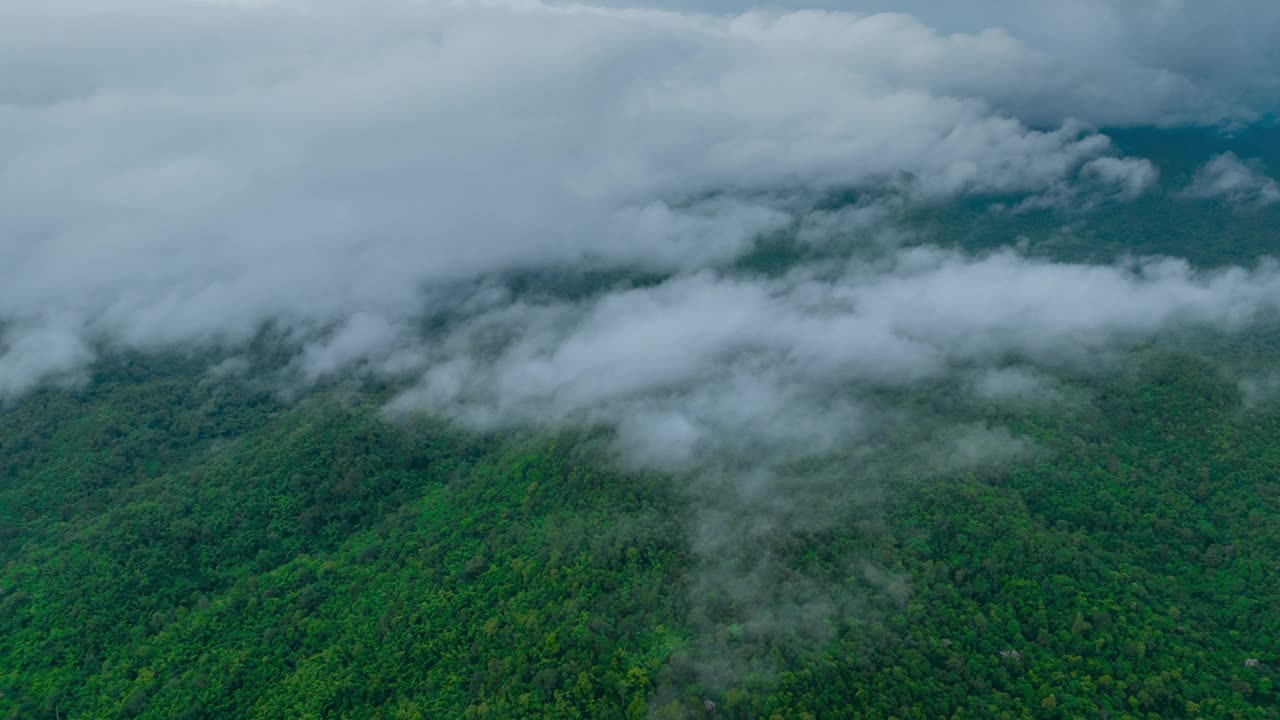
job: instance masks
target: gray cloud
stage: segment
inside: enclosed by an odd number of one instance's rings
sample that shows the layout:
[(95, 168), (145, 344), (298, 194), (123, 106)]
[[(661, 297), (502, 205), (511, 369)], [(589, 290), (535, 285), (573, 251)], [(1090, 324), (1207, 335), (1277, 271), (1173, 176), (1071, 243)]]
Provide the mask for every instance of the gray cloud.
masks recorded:
[[(573, 421), (606, 423), (619, 429), (621, 444), (637, 462), (681, 465), (711, 457), (822, 455), (857, 435), (863, 408), (856, 389), (910, 386), (971, 367), (985, 367), (1012, 356), (1046, 368), (1100, 363), (1107, 353), (1182, 327), (1244, 329), (1280, 306), (1280, 274), (1274, 264), (1203, 274), (1171, 259), (1102, 267), (1036, 261), (1008, 251), (976, 257), (919, 247), (876, 262), (855, 261), (829, 277), (802, 270), (777, 280), (740, 279), (709, 272), (679, 276), (656, 287), (618, 291), (587, 303), (510, 304), (482, 313), (440, 343), (435, 361), (416, 388), (401, 396), (398, 405), (439, 408), (482, 428)], [(979, 391), (995, 397), (1002, 385), (1029, 392), (1034, 378), (1007, 373), (982, 379)]]
[[(804, 12), (713, 17), (674, 12), (558, 8), (535, 3), (462, 6), (390, 4), (373, 11), (351, 3), (238, 5), (136, 0), (105, 6), (63, 2), (0, 9), (3, 67), (23, 69), (1, 82), (0, 129), (6, 162), (0, 169), (0, 319), (9, 322), (9, 346), (25, 343), (18, 332), (74, 331), (81, 345), (155, 349), (243, 342), (267, 322), (281, 323), (298, 337), (322, 336), (334, 327), (401, 327), (423, 311), (423, 288), (518, 267), (570, 264), (684, 270), (725, 262), (747, 249), (753, 238), (797, 220), (784, 198), (831, 188), (887, 183), (919, 199), (969, 192), (1034, 192), (1098, 174), (1128, 190), (1141, 184), (1141, 160), (1112, 158), (1109, 140), (1070, 120), (1042, 133), (992, 109), (982, 93), (992, 76), (1035, 66), (1034, 54), (1003, 32), (941, 35), (908, 16), (864, 16)], [(303, 374), (320, 378), (338, 347), (308, 351)], [(32, 386), (41, 372), (5, 370), (8, 396)], [(0, 369), (27, 362), (5, 354)]]
[(1156, 184), (1159, 178), (1159, 170), (1149, 160), (1136, 158), (1099, 157), (1086, 163), (1081, 170), (1082, 176), (1095, 178), (1104, 185), (1112, 187), (1119, 198), (1126, 200), (1131, 200), (1151, 190)]
[(1237, 206), (1262, 206), (1280, 202), (1280, 184), (1266, 175), (1259, 161), (1243, 161), (1232, 151), (1215, 156), (1197, 170), (1190, 185), (1182, 193), (1188, 197), (1201, 198), (1222, 198)]
[[(1107, 202), (1129, 202), (1158, 187), (1159, 169), (1150, 161), (1143, 158), (1117, 157), (1104, 156), (1090, 160), (1082, 165), (1076, 178), (1058, 181), (1045, 190), (1024, 198), (1009, 210), (1015, 213), (1048, 209), (1079, 212), (1091, 210)], [(1001, 204), (994, 208), (1002, 211), (1005, 206)]]
[[(892, 12), (911, 16), (942, 33), (999, 33), (1013, 39), (1033, 56), (1034, 63), (1011, 65), (992, 73), (987, 82), (971, 77), (968, 90), (988, 98), (992, 103), (1033, 122), (1050, 123), (1069, 115), (1100, 124), (1175, 124), (1191, 122), (1247, 121), (1280, 112), (1280, 49), (1274, 39), (1280, 35), (1280, 7), (1269, 0), (1226, 0), (1212, 4), (1173, 0), (973, 0), (962, 3), (932, 0), (645, 0), (645, 5), (730, 14), (761, 6), (783, 12), (806, 8), (869, 14)], [(601, 0), (605, 5), (630, 5), (633, 0)]]
[(49, 321), (30, 328), (8, 327), (4, 336), (0, 336), (0, 401), (25, 392), (40, 382), (74, 383), (82, 379), (83, 372), (94, 357), (94, 353), (82, 338), (74, 324), (63, 325), (55, 321)]
[(1273, 372), (1257, 372), (1246, 374), (1238, 380), (1238, 385), (1241, 391), (1244, 404), (1246, 408), (1255, 409), (1273, 406), (1277, 398), (1280, 398), (1280, 373)]
[(976, 399), (1009, 407), (1026, 407), (1033, 408), (1059, 405), (1069, 402), (1053, 380), (1044, 374), (1025, 367), (1008, 366), (983, 368), (970, 379), (970, 390)]

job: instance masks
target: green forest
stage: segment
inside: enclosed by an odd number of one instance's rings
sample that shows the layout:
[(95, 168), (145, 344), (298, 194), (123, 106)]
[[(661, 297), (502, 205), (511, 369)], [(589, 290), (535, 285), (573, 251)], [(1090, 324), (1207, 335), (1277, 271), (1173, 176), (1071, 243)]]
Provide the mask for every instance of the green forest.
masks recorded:
[[(1280, 560), (1280, 414), (1247, 400), (1219, 362), (1186, 351), (1134, 352), (1129, 373), (1071, 379), (1088, 400), (1072, 409), (1002, 418), (1041, 451), (1008, 467), (892, 482), (870, 524), (853, 509), (848, 523), (807, 535), (769, 538), (791, 567), (847, 599), (819, 644), (753, 635), (734, 626), (740, 608), (690, 603), (689, 580), (694, 565), (683, 531), (689, 509), (667, 479), (610, 471), (592, 435), (482, 436), (426, 419), (389, 423), (380, 413), (380, 391), (324, 392), (290, 403), (252, 382), (212, 382), (189, 361), (124, 359), (78, 390), (50, 388), (26, 397), (0, 415), (0, 712), (7, 718), (699, 718), (1280, 718), (1276, 671), (1280, 664)], [(750, 668), (726, 681), (698, 673), (695, 650), (712, 642)], [(902, 581), (897, 590), (849, 571), (848, 558), (861, 558)]]

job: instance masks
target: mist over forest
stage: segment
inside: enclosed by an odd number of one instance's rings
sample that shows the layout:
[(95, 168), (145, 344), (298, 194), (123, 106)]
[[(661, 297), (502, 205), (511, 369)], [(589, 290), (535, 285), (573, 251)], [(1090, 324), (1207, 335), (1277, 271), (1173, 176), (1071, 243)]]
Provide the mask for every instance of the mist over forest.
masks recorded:
[(279, 718), (1278, 718), (1280, 489), (1280, 5), (1254, 0), (785, 2), (659, 1), (54, 0), (0, 5), (0, 717)]

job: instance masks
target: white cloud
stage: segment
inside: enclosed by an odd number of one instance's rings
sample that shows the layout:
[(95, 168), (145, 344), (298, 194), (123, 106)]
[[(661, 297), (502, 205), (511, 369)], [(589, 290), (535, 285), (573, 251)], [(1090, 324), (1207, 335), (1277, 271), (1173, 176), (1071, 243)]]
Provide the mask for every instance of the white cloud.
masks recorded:
[[(271, 321), (298, 338), (329, 344), (326, 333), (355, 321), (402, 328), (424, 311), (424, 289), (524, 266), (638, 267), (670, 272), (725, 263), (743, 252), (754, 238), (795, 220), (788, 199), (830, 189), (889, 183), (917, 197), (934, 198), (969, 192), (1037, 192), (1072, 180), (1081, 168), (1137, 168), (1130, 159), (1098, 164), (1113, 152), (1107, 139), (1068, 119), (1043, 132), (993, 110), (986, 94), (995, 78), (1036, 70), (1036, 54), (1003, 31), (940, 34), (910, 16), (801, 12), (709, 17), (689, 13), (548, 6), (536, 2), (459, 5), (395, 3), (237, 4), (128, 0), (107, 5), (65, 1), (0, 8), (0, 188), (0, 319), (13, 333), (42, 332), (40, 317), (70, 317), (81, 345), (144, 349), (239, 344)], [(336, 373), (319, 355), (361, 363), (354, 351), (312, 351), (308, 374)]]
[(413, 341), (414, 334), (410, 329), (391, 324), (384, 318), (357, 312), (328, 335), (308, 344), (297, 359), (296, 364), (304, 379), (312, 382), (359, 369), (386, 374), (405, 371), (415, 365), (415, 359), (423, 354)]
[(1234, 205), (1243, 206), (1261, 206), (1280, 202), (1280, 184), (1266, 175), (1258, 161), (1242, 161), (1233, 151), (1214, 156), (1197, 171), (1189, 187), (1183, 191), (1186, 196), (1198, 198), (1223, 198)]
[(986, 401), (1009, 405), (1044, 406), (1060, 403), (1065, 399), (1049, 378), (1028, 368), (1015, 366), (985, 368), (977, 373), (971, 381), (971, 390), (975, 397)]
[[(891, 11), (910, 15), (942, 35), (996, 33), (1008, 35), (1034, 59), (991, 69), (986, 80), (959, 69), (965, 84), (945, 92), (983, 95), (993, 104), (1034, 123), (1053, 123), (1068, 115), (1102, 125), (1209, 123), (1224, 121), (1248, 121), (1280, 111), (1280, 10), (1272, 0), (1224, 0), (1212, 3), (1173, 0), (971, 0), (961, 3), (944, 0), (776, 0), (760, 3), (737, 0), (641, 0), (644, 5), (733, 14), (747, 7), (766, 5), (786, 10), (802, 7), (864, 13)], [(631, 5), (636, 0), (599, 0), (606, 5)], [(935, 69), (933, 77), (952, 78), (953, 74)]]
[[(806, 198), (830, 190), (896, 187), (900, 203), (974, 192), (1030, 192), (1035, 202), (1088, 204), (1095, 195), (1131, 200), (1154, 185), (1158, 171), (1145, 159), (1117, 157), (1108, 140), (1064, 111), (1090, 108), (1078, 82), (1089, 63), (1037, 35), (1020, 14), (1006, 31), (987, 23), (955, 30), (944, 7), (919, 5), (920, 16), (798, 10), (719, 15), (519, 2), (453, 5), (322, 3), (202, 3), (131, 0), (106, 6), (63, 0), (36, 6), (0, 8), (4, 104), (0, 106), (0, 311), (9, 395), (91, 362), (96, 347), (150, 350), (238, 345), (269, 323), (304, 349), (293, 367), (304, 379), (325, 379), (353, 369), (402, 373), (432, 361), (431, 391), (442, 397), (477, 373), (493, 373), (506, 403), (544, 402), (565, 417), (582, 411), (593, 397), (645, 395), (648, 415), (667, 413), (692, 448), (705, 428), (750, 414), (726, 404), (713, 418), (669, 412), (645, 393), (676, 384), (697, 385), (709, 359), (776, 355), (878, 375), (929, 376), (970, 348), (1004, 344), (1031, 355), (1056, 334), (1035, 334), (1005, 316), (1017, 303), (988, 291), (1024, 283), (1091, 282), (1115, 269), (1045, 268), (994, 259), (935, 267), (965, 290), (943, 291), (910, 275), (908, 255), (882, 279), (870, 268), (844, 276), (849, 285), (762, 282), (696, 273), (739, 258), (757, 236), (794, 225), (806, 242), (883, 226), (884, 204), (810, 213)], [(562, 335), (581, 310), (490, 301), (493, 308), (464, 323), (466, 338), (518, 315), (553, 345), (524, 348), (532, 362), (480, 369), (466, 347), (443, 363), (411, 336), (417, 320), (458, 302), (450, 293), (466, 281), (527, 267), (644, 268), (678, 276), (658, 290), (610, 295), (591, 309), (590, 334)], [(1045, 305), (1060, 331), (1100, 345), (1174, 309), (1162, 297), (1139, 293), (1105, 306), (1094, 294)], [(1051, 130), (1033, 130), (1013, 113), (1038, 97), (1036, 86), (1063, 91)], [(1239, 180), (1236, 162), (1200, 184), (1214, 192), (1251, 192), (1263, 203), (1276, 194), (1274, 183)], [(897, 292), (910, 317), (866, 311)], [(781, 384), (760, 405), (811, 392), (803, 383)], [(813, 336), (760, 335), (761, 324), (812, 330)], [(624, 361), (646, 360), (627, 374), (611, 373), (610, 347)], [(1134, 16), (1095, 3), (1096, 22)], [(1102, 84), (1110, 100), (1128, 97), (1129, 85)], [(970, 306), (972, 314), (910, 329)], [(1146, 303), (1139, 319), (1125, 313), (1126, 303)], [(840, 302), (859, 303), (858, 314), (832, 310)], [(839, 354), (852, 337), (864, 351)]]
[(41, 382), (78, 382), (81, 378), (82, 372), (93, 357), (93, 353), (74, 327), (66, 327), (55, 321), (26, 329), (11, 329), (6, 338), (0, 338), (0, 406), (26, 392)]
[(1245, 407), (1255, 409), (1272, 405), (1280, 395), (1280, 373), (1274, 372), (1252, 373), (1245, 375), (1238, 380), (1238, 385), (1240, 389)]
[[(1274, 265), (1199, 274), (1177, 260), (1110, 266), (1073, 265), (1033, 260), (1008, 251), (977, 257), (927, 248), (899, 251), (888, 262), (855, 263), (837, 277), (816, 277), (804, 271), (773, 281), (739, 279), (707, 272), (678, 277), (656, 287), (618, 291), (591, 303), (512, 304), (484, 313), (446, 339), (419, 386), (396, 401), (399, 407), (429, 407), (483, 428), (567, 422), (601, 422), (619, 428), (622, 447), (635, 450), (633, 461), (668, 466), (713, 458), (819, 456), (858, 436), (866, 389), (909, 386), (973, 367), (986, 368), (1013, 356), (1038, 367), (1090, 366), (1105, 362), (1108, 353), (1183, 327), (1241, 330), (1280, 308), (1280, 275)], [(1035, 376), (1006, 372), (981, 378), (977, 391), (992, 396), (1033, 392)], [(504, 337), (498, 346), (481, 340)]]
[(1135, 198), (1152, 189), (1157, 183), (1160, 171), (1148, 159), (1132, 158), (1100, 157), (1085, 163), (1081, 172), (1082, 176), (1095, 178), (1104, 185), (1112, 187), (1120, 199), (1129, 200)]

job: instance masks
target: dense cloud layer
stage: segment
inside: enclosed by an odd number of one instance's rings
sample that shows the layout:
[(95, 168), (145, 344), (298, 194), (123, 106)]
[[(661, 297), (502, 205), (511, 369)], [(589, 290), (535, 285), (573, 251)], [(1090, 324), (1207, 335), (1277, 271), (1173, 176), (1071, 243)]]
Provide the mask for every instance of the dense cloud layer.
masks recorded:
[(0, 9), (4, 78), (0, 119), (6, 162), (0, 170), (0, 314), (7, 326), (0, 368), (10, 395), (44, 377), (15, 353), (32, 333), (55, 334), (80, 357), (97, 342), (139, 348), (242, 341), (270, 320), (307, 333), (361, 314), (392, 326), (421, 311), (421, 287), (521, 266), (584, 263), (683, 270), (723, 261), (790, 219), (785, 198), (829, 188), (889, 182), (915, 196), (936, 197), (969, 191), (1035, 192), (1070, 179), (1082, 163), (1110, 152), (1107, 139), (1069, 122), (1043, 133), (991, 111), (971, 87), (995, 73), (1016, 73), (1026, 50), (1001, 32), (943, 37), (905, 16), (795, 14), (712, 18), (678, 13), (555, 8), (534, 4), (480, 6), (319, 4), (307, 9), (273, 5), (249, 7), (135, 0), (106, 8), (69, 3)]
[[(754, 237), (796, 223), (814, 192), (853, 187), (887, 187), (921, 201), (974, 192), (1031, 193), (1031, 205), (1138, 196), (1153, 185), (1157, 172), (1143, 159), (1116, 157), (1107, 139), (1068, 118), (1111, 119), (1090, 109), (1137, 103), (1154, 123), (1235, 102), (1166, 68), (1100, 74), (1081, 56), (1047, 53), (994, 26), (947, 34), (910, 15), (795, 11), (720, 15), (517, 3), (470, 4), (208, 3), (131, 0), (107, 5), (63, 1), (0, 7), (0, 316), (0, 393), (11, 398), (41, 381), (71, 376), (104, 347), (150, 349), (235, 344), (273, 321), (300, 338), (343, 328), (299, 363), (307, 378), (327, 377), (376, 350), (406, 346), (400, 332), (425, 311), (424, 289), (527, 266), (621, 266), (682, 273), (723, 263), (747, 250)], [(1017, 113), (1049, 129), (1032, 131)]]

